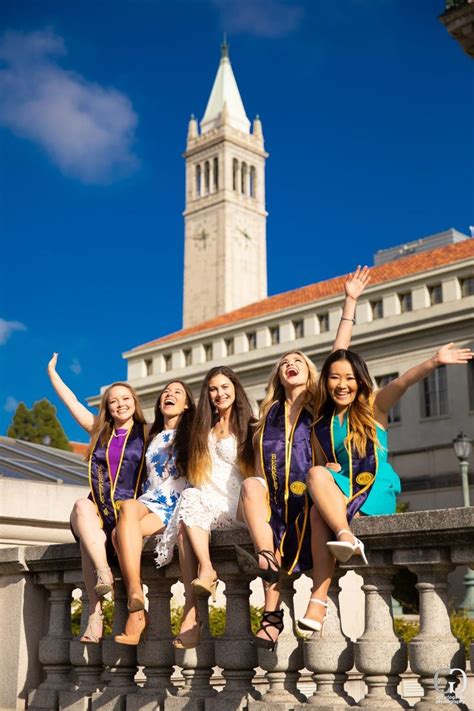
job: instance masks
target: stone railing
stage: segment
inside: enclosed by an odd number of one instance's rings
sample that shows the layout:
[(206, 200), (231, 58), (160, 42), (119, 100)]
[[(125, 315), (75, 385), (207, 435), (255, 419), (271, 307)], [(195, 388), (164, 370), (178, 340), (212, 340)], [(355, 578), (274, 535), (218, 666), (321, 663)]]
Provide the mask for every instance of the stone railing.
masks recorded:
[[(147, 586), (150, 623), (146, 640), (137, 647), (118, 646), (110, 635), (97, 645), (83, 645), (71, 636), (71, 604), (73, 589), (82, 588), (78, 545), (0, 549), (0, 612), (2, 621), (0, 679), (0, 709), (124, 710), (201, 711), (267, 711), (299, 709), (308, 705), (329, 711), (350, 708), (411, 708), (399, 693), (402, 674), (405, 679), (409, 659), (412, 678), (421, 684), (417, 710), (440, 710), (438, 689), (446, 685), (445, 677), (452, 668), (466, 669), (464, 649), (451, 633), (447, 604), (447, 576), (457, 566), (474, 564), (473, 507), (358, 519), (353, 530), (365, 541), (370, 565), (355, 567), (362, 577), (365, 597), (365, 631), (354, 643), (341, 630), (339, 611), (339, 580), (345, 573), (344, 566), (338, 568), (330, 593), (330, 615), (323, 634), (304, 641), (294, 633), (293, 614), (294, 579), (285, 576), (281, 586), (286, 623), (275, 653), (250, 646), (249, 579), (238, 572), (232, 544), (251, 545), (244, 529), (216, 533), (211, 552), (221, 580), (225, 585), (227, 620), (224, 635), (212, 638), (206, 621), (201, 644), (195, 650), (174, 650), (170, 621), (171, 587), (179, 576), (176, 562), (157, 572), (149, 545), (144, 551), (142, 577)], [(394, 632), (391, 599), (392, 575), (401, 568), (407, 568), (417, 575), (420, 598), (420, 632), (407, 646)], [(120, 579), (116, 582), (113, 634), (121, 632), (126, 618), (126, 595)], [(207, 601), (202, 601), (201, 618), (207, 620)], [(83, 605), (82, 630), (88, 615), (88, 605)], [(467, 709), (469, 688), (463, 693)], [(434, 675), (444, 669), (436, 683)]]

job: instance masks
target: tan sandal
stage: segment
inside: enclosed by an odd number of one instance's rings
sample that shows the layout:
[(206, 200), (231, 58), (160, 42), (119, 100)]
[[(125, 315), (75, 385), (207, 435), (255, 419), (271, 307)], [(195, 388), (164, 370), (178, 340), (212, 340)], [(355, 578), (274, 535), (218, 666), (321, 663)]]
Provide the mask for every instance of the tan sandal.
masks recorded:
[[(203, 627), (203, 623), (196, 623), (192, 629), (182, 632), (174, 639), (172, 643), (175, 649), (189, 649), (197, 647), (200, 643), (200, 640)], [(193, 635), (189, 634), (194, 630), (195, 627), (197, 631)], [(186, 638), (185, 635), (189, 635)]]
[(105, 568), (95, 570), (97, 581), (94, 590), (99, 597), (102, 597), (109, 593), (113, 591), (114, 576), (109, 566)]
[(103, 631), (104, 627), (103, 622), (103, 616), (102, 611), (99, 610), (89, 615), (87, 626), (84, 633), (79, 640), (81, 643), (88, 644), (88, 643), (97, 644), (103, 639)]

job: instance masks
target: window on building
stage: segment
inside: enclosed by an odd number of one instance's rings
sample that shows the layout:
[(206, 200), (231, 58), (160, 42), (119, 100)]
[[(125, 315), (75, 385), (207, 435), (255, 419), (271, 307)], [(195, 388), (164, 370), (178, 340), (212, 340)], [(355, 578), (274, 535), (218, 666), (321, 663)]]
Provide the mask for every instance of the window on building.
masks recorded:
[[(375, 378), (377, 386), (380, 389), (387, 385), (392, 381), (398, 377), (398, 373), (390, 373), (390, 374), (379, 376)], [(399, 422), (401, 421), (400, 402), (397, 402), (393, 408), (389, 411), (388, 416), (388, 424)]]
[(461, 291), (462, 297), (466, 297), (474, 295), (474, 277), (469, 277), (461, 280)]
[(247, 178), (248, 172), (246, 163), (242, 163), (241, 168), (241, 193), (243, 194), (247, 194)]
[(148, 376), (152, 375), (153, 371), (153, 361), (150, 357), (150, 359), (145, 359), (144, 363), (145, 367), (145, 375)]
[(197, 165), (195, 170), (196, 184), (196, 197), (200, 197), (202, 193), (202, 177), (201, 166)]
[(257, 345), (256, 332), (250, 332), (246, 334), (247, 336), (248, 347), (249, 351), (255, 350)]
[(304, 336), (304, 322), (303, 320), (293, 321), (294, 335), (295, 333), (295, 339), (303, 338)]
[(232, 180), (233, 190), (237, 192), (238, 178), (238, 161), (235, 157), (233, 160), (232, 169)]
[(270, 327), (270, 333), (271, 345), (275, 345), (280, 343), (280, 327), (278, 326), (273, 326), (275, 327)]
[(225, 345), (227, 357), (228, 356), (234, 355), (234, 339), (232, 338), (228, 338), (230, 339), (225, 339)]
[(210, 190), (210, 166), (209, 161), (205, 161), (204, 172), (204, 188), (205, 194), (209, 194)]
[(442, 294), (442, 285), (440, 284), (429, 286), (430, 305), (438, 304), (443, 302)]
[(412, 297), (412, 292), (407, 292), (405, 293), (399, 294), (400, 308), (402, 313), (408, 312), (413, 310)]
[(434, 417), (448, 414), (447, 382), (446, 365), (441, 365), (426, 378), (421, 382), (422, 416), (426, 418)]
[(192, 349), (185, 349), (183, 352), (185, 364), (185, 366), (189, 366), (192, 365)]
[(319, 328), (321, 333), (329, 331), (329, 315), (328, 313), (318, 314)]
[(217, 192), (219, 185), (219, 176), (218, 163), (218, 159), (216, 156), (213, 160), (213, 190)]
[(204, 344), (204, 347), (205, 361), (211, 361), (213, 356), (213, 348), (211, 343), (207, 344)]
[(172, 358), (171, 354), (166, 354), (168, 355), (164, 355), (164, 361), (165, 371), (167, 371), (171, 370), (172, 366)]
[(372, 315), (372, 320), (376, 320), (384, 318), (383, 317), (383, 301), (381, 300), (371, 301), (370, 303)]
[(469, 403), (469, 409), (474, 412), (474, 361), (470, 360), (468, 364), (468, 381)]
[(251, 197), (255, 197), (256, 195), (256, 170), (254, 166), (253, 165), (250, 169), (249, 191), (249, 193)]

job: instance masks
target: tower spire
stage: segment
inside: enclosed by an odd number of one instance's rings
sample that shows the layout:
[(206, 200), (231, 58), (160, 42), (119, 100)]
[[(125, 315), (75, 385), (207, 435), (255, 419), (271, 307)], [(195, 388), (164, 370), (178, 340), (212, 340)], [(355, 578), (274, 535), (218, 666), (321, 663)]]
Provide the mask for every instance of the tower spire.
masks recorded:
[(225, 31), (223, 34), (223, 40), (220, 46), (221, 50), (221, 59), (225, 57), (229, 58), (229, 45), (227, 41), (227, 34)]
[(246, 134), (250, 134), (250, 122), (246, 114), (229, 57), (229, 47), (225, 33), (221, 47), (221, 56), (218, 69), (204, 115), (201, 122), (201, 132), (205, 133), (223, 124), (221, 113), (225, 103), (227, 106), (228, 117), (226, 123)]

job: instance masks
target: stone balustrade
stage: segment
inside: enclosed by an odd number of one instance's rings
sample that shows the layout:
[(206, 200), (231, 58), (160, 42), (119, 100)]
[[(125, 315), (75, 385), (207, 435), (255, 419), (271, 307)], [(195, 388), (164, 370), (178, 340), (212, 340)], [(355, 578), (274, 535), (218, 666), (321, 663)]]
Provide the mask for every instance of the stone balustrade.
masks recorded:
[[(95, 711), (241, 711), (287, 711), (313, 707), (326, 711), (415, 708), (424, 711), (439, 711), (441, 698), (437, 687), (444, 688), (446, 674), (454, 667), (466, 670), (464, 649), (451, 633), (447, 604), (447, 576), (457, 566), (474, 564), (474, 507), (358, 519), (353, 530), (365, 541), (370, 566), (356, 565), (355, 570), (362, 576), (365, 601), (365, 632), (356, 640), (349, 639), (341, 628), (339, 609), (340, 578), (345, 575), (345, 566), (338, 567), (329, 595), (330, 614), (323, 633), (304, 640), (295, 633), (293, 608), (294, 578), (285, 576), (282, 582), (282, 604), (285, 610), (285, 627), (274, 653), (250, 645), (249, 579), (237, 569), (233, 545), (251, 546), (245, 529), (217, 532), (213, 538), (212, 556), (225, 590), (227, 616), (225, 632), (221, 637), (212, 638), (207, 621), (207, 601), (200, 601), (204, 626), (201, 643), (196, 649), (174, 650), (170, 621), (171, 587), (180, 575), (176, 561), (160, 572), (154, 568), (151, 541), (143, 554), (143, 579), (146, 584), (150, 622), (146, 639), (138, 647), (118, 646), (110, 635), (97, 645), (84, 645), (71, 637), (71, 604), (73, 589), (82, 589), (79, 548), (76, 544), (0, 549), (0, 610), (2, 622), (2, 662), (0, 666), (0, 709)], [(417, 576), (420, 599), (420, 633), (407, 645), (394, 633), (391, 598), (393, 573), (406, 567)], [(122, 631), (126, 617), (126, 594), (120, 578), (116, 579), (113, 635)], [(408, 668), (420, 684), (420, 698), (413, 707), (402, 694), (401, 677), (406, 678)], [(82, 610), (82, 630), (89, 614), (86, 598)], [(474, 689), (469, 687), (463, 694), (466, 710)], [(434, 675), (444, 669), (437, 685)]]

